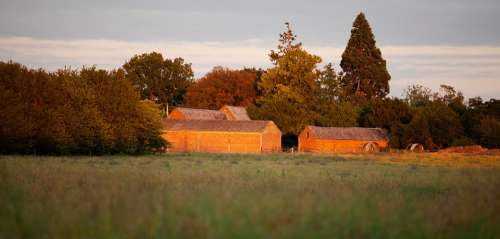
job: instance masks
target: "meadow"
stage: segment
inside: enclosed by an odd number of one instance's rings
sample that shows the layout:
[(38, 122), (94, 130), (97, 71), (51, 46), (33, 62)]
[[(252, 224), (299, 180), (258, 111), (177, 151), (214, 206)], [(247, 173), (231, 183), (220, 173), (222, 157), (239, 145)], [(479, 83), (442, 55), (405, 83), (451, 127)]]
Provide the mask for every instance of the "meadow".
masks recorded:
[(142, 156), (61, 157), (39, 156), (0, 156), (0, 238), (260, 238), (500, 238), (500, 159), (499, 155), (425, 154), (384, 154), (374, 155), (349, 155), (321, 156), (284, 154), (272, 155), (169, 154)]

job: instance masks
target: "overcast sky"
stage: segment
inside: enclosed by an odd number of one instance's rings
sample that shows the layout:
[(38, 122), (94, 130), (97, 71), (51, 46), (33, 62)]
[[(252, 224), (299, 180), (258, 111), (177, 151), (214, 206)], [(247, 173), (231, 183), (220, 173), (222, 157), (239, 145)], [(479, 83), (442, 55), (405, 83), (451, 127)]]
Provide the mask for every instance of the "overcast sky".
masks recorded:
[(268, 52), (276, 46), (279, 33), (284, 30), (284, 22), (290, 22), (293, 29), (307, 50), (322, 57), (324, 63), (333, 61), (338, 71), (341, 54), (349, 38), (352, 21), (360, 11), (365, 12), (375, 34), (377, 43), (387, 61), (391, 75), (391, 95), (400, 97), (407, 84), (420, 84), (436, 90), (440, 84), (450, 84), (462, 91), (467, 97), (480, 96), (484, 98), (500, 97), (500, 0), (424, 0), (414, 1), (394, 0), (298, 1), (294, 0), (282, 1), (260, 0), (247, 1), (227, 0), (171, 1), (77, 0), (0, 0), (0, 61), (13, 60), (32, 67), (41, 67), (51, 70), (68, 66), (76, 68), (86, 65), (95, 65), (100, 68), (112, 69), (118, 67), (135, 54), (153, 51), (161, 52), (169, 58), (180, 57), (192, 63), (196, 77), (201, 77), (214, 66), (220, 65), (232, 68), (239, 68), (244, 66), (269, 67)]

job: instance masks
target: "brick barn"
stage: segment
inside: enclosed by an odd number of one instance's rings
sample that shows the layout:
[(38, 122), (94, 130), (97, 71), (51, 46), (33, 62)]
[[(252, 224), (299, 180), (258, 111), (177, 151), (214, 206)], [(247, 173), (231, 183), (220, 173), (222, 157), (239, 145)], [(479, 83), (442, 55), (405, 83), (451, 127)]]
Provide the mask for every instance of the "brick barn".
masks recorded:
[(170, 112), (168, 116), (169, 119), (178, 120), (226, 120), (226, 115), (222, 112), (217, 110), (197, 109), (178, 107), (177, 107)]
[(299, 152), (326, 153), (344, 153), (367, 152), (376, 152), (387, 147), (388, 145), (388, 137), (387, 133), (384, 129), (378, 128), (343, 127), (328, 127), (306, 126), (304, 130), (300, 133), (298, 140)]
[(224, 105), (219, 111), (223, 112), (225, 115), (227, 120), (251, 120), (250, 117), (249, 117), (245, 107), (241, 107), (235, 106)]
[(163, 129), (162, 136), (171, 144), (168, 151), (173, 152), (206, 152), (229, 153), (272, 153), (281, 151), (281, 132), (277, 126), (271, 121), (251, 121), (207, 120), (177, 120), (165, 119), (163, 122)]

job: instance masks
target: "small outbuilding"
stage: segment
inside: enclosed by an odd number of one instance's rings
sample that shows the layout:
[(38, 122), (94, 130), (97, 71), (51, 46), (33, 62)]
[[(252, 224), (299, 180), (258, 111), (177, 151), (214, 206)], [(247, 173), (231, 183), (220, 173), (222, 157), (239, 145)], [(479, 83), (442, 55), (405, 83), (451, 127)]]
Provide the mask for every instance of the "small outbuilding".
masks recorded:
[(177, 120), (165, 119), (163, 122), (163, 129), (162, 136), (171, 144), (167, 150), (171, 152), (204, 152), (227, 153), (272, 153), (281, 151), (281, 132), (277, 126), (271, 121), (253, 121), (249, 120), (243, 121), (217, 120)]
[(251, 120), (249, 116), (245, 107), (234, 106), (224, 105), (219, 111), (223, 112), (225, 115), (227, 120)]
[(368, 152), (375, 152), (387, 147), (389, 139), (386, 130), (379, 128), (344, 127), (328, 127), (306, 126), (304, 130), (300, 133), (298, 140), (299, 152), (326, 153), (345, 153)]
[(174, 109), (169, 113), (168, 118), (174, 120), (226, 120), (226, 116), (223, 112), (215, 110), (199, 109), (186, 108), (182, 107), (178, 107)]

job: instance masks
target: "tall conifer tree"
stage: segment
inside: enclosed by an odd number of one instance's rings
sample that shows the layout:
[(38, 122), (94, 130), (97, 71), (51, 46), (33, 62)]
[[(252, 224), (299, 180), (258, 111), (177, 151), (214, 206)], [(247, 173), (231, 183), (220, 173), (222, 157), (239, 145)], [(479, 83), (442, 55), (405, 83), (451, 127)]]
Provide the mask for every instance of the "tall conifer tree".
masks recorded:
[(384, 98), (389, 92), (389, 81), (391, 77), (387, 69), (386, 62), (382, 57), (381, 51), (376, 47), (374, 35), (370, 26), (364, 14), (360, 13), (355, 19), (348, 44), (342, 56), (341, 66), (344, 73), (341, 82), (346, 97), (357, 102), (374, 98)]

